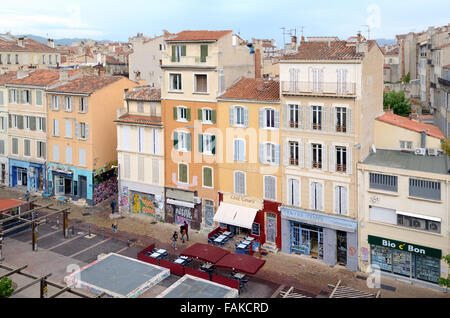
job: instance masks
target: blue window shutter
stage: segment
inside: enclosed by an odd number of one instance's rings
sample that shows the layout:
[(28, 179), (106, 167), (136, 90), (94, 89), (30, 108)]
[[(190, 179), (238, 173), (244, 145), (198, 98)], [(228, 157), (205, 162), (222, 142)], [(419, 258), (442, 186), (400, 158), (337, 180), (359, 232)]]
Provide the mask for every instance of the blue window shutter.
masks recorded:
[(235, 107), (231, 106), (229, 108), (229, 121), (230, 126), (234, 126), (235, 125), (234, 122), (234, 108)]
[(242, 139), (239, 144), (239, 150), (240, 158), (238, 158), (242, 161), (245, 161), (245, 151), (246, 151), (245, 147), (245, 143)]
[(246, 107), (244, 107), (244, 125), (245, 127), (249, 127), (249, 109)]
[(264, 143), (260, 143), (259, 146), (259, 155), (260, 163), (264, 164)]
[(191, 151), (191, 135), (189, 132), (187, 135), (187, 151)]
[(235, 161), (239, 160), (239, 156), (238, 156), (240, 148), (239, 150), (239, 140), (235, 139), (234, 142), (234, 159)]
[(275, 145), (275, 163), (276, 165), (280, 165), (280, 145)]
[(175, 150), (178, 150), (178, 132), (174, 132), (174, 146)]
[(277, 109), (275, 111), (275, 121), (274, 125), (275, 123), (275, 128), (280, 128), (280, 111), (281, 110)]
[(265, 127), (264, 122), (264, 109), (259, 109), (259, 128), (263, 128)]

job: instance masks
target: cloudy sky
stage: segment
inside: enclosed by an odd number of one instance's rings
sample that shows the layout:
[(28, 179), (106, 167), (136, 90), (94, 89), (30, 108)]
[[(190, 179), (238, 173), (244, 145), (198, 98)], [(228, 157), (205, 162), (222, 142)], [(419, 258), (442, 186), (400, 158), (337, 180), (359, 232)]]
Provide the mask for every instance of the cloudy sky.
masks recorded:
[(174, 33), (183, 30), (209, 29), (214, 30), (230, 29), (241, 34), (244, 39), (259, 38), (275, 38), (279, 45), (283, 45), (283, 27), (287, 30), (297, 29), (297, 35), (301, 35), (301, 27), (304, 26), (304, 36), (338, 36), (343, 40), (360, 30), (367, 36), (367, 25), (370, 25), (371, 33), (370, 38), (394, 38), (396, 34), (424, 31), (428, 26), (441, 26), (450, 23), (448, 0), (399, 0), (349, 0), (331, 1), (317, 0), (313, 1), (297, 0), (173, 0), (166, 1), (146, 0), (82, 0), (78, 1), (44, 0), (38, 1), (14, 0), (3, 2), (0, 8), (0, 34), (9, 31), (13, 34), (33, 34), (56, 39), (67, 37), (90, 38), (98, 40), (124, 41), (138, 32), (151, 36), (158, 34), (164, 29)]

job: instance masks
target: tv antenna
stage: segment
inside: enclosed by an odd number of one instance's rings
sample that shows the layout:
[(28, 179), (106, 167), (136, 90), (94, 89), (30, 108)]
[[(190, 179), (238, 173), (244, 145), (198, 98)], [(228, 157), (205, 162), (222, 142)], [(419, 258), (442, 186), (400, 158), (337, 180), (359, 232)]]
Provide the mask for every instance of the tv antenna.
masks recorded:
[(368, 36), (367, 40), (370, 40), (370, 26), (368, 25), (361, 25), (368, 28), (367, 29)]
[(284, 27), (280, 28), (283, 30), (283, 36), (284, 48), (286, 44), (285, 39), (285, 35), (288, 35), (292, 37), (292, 36), (296, 36), (296, 29), (292, 29), (286, 30), (286, 28)]

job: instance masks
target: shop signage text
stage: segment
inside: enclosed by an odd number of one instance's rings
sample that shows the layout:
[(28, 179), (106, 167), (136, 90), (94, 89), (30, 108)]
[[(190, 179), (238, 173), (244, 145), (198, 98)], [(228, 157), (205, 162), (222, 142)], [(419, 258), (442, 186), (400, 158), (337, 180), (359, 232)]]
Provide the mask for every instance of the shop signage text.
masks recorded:
[(228, 193), (224, 193), (223, 196), (223, 202), (243, 206), (251, 208), (258, 210), (262, 210), (263, 208), (263, 200), (261, 199), (239, 195)]
[(368, 240), (369, 244), (377, 245), (411, 253), (428, 256), (430, 257), (441, 258), (442, 254), (441, 250), (436, 249), (422, 246), (405, 242), (398, 241), (390, 239), (373, 236), (369, 235)]

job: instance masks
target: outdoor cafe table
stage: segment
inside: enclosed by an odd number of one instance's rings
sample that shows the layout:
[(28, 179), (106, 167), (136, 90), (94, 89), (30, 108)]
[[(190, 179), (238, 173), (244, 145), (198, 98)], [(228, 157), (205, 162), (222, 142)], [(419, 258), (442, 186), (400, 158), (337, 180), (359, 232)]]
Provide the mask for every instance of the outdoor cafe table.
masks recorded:
[(220, 243), (227, 237), (222, 235), (218, 237), (214, 240), (214, 242), (219, 243)]
[(243, 279), (245, 276), (245, 274), (241, 273), (236, 273), (232, 276), (239, 280)]
[(238, 245), (237, 248), (242, 249), (248, 248), (246, 247), (249, 245), (243, 244), (242, 243)]
[(163, 254), (167, 252), (165, 249), (160, 249), (156, 251), (156, 253)]
[(240, 243), (243, 243), (241, 244), (247, 245), (251, 244), (251, 241), (246, 240)]
[(245, 240), (248, 241), (252, 241), (255, 239), (252, 237), (246, 237)]
[(227, 231), (228, 232), (224, 232), (223, 235), (227, 236), (231, 235), (231, 232)]
[(186, 261), (186, 259), (178, 258), (179, 259), (174, 260), (174, 264), (175, 263), (183, 265)]
[(155, 258), (160, 258), (162, 254), (156, 252), (154, 253), (153, 253), (149, 256)]

